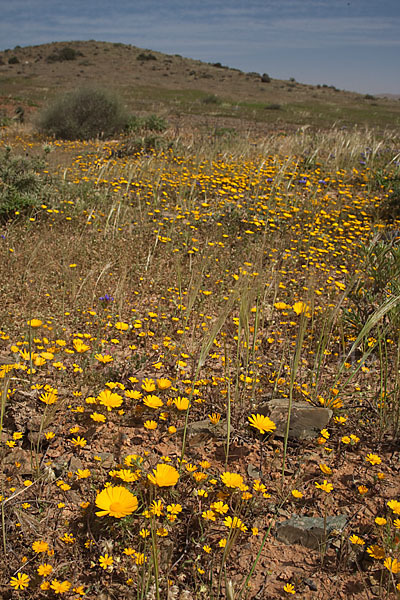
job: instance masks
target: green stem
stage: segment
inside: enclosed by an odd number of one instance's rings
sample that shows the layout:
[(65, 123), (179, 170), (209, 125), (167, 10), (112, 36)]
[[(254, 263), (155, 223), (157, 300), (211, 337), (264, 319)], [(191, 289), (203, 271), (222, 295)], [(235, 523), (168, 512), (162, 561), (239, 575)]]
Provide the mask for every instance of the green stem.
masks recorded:
[(272, 519), (270, 524), (264, 536), (260, 546), (259, 550), (250, 570), (243, 584), (237, 600), (241, 600), (244, 592), (247, 587), (250, 580), (254, 572), (260, 558), (261, 554), (271, 530), (274, 523), (274, 519)]
[(227, 470), (228, 461), (229, 457), (230, 444), (231, 424), (231, 396), (230, 381), (229, 374), (227, 369), (228, 359), (227, 353), (226, 342), (224, 342), (225, 374), (225, 379), (227, 382), (228, 391), (227, 398), (228, 401), (227, 406), (227, 434), (225, 450), (225, 470)]
[(29, 332), (28, 339), (29, 361), (30, 367), (29, 377), (30, 383), (30, 387), (32, 384), (33, 368), (32, 355), (32, 330), (30, 326), (29, 325), (28, 334)]
[[(10, 378), (10, 374), (6, 374), (4, 382), (1, 396), (0, 415), (0, 438), (3, 430), (3, 422), (4, 418), (5, 408), (9, 386)], [(6, 554), (6, 542), (5, 523), (4, 500), (4, 489), (2, 484), (1, 495), (3, 499), (1, 502), (1, 511), (2, 533), (2, 537), (3, 549), (4, 557)]]
[(290, 378), (289, 395), (288, 412), (285, 432), (282, 465), (282, 470), (281, 474), (282, 478), (281, 485), (283, 485), (286, 463), (287, 450), (290, 425), (293, 400), (293, 390), (296, 376), (300, 360), (301, 353), (306, 327), (306, 316), (304, 311), (301, 316), (296, 342), (296, 347), (295, 352), (291, 366)]
[(156, 600), (160, 600), (159, 589), (159, 567), (158, 560), (157, 543), (155, 527), (155, 519), (153, 514), (151, 521), (152, 548), (153, 562), (155, 582), (156, 592)]

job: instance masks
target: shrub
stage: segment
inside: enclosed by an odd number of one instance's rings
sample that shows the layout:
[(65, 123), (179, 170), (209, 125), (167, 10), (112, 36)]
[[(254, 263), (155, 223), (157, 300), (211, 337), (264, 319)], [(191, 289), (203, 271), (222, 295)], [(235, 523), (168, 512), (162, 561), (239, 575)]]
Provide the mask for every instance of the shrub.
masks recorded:
[(267, 110), (281, 110), (282, 108), (282, 106), (278, 103), (270, 103), (265, 106), (266, 111)]
[(150, 130), (148, 131), (162, 132), (166, 130), (168, 126), (166, 120), (161, 117), (154, 114), (152, 114), (144, 119), (144, 125), (145, 129)]
[(267, 73), (263, 73), (265, 74), (262, 74), (261, 78), (261, 82), (265, 83), (269, 83), (271, 82), (271, 78)]
[(214, 130), (213, 135), (216, 137), (225, 137), (230, 138), (236, 136), (237, 136), (238, 132), (235, 128), (227, 127), (216, 127)]
[(12, 156), (9, 148), (0, 155), (0, 222), (6, 221), (14, 216), (16, 212), (23, 214), (30, 213), (41, 201), (41, 189), (43, 188), (44, 182), (36, 171), (43, 166), (40, 161), (19, 156)]
[(18, 57), (14, 56), (13, 56), (8, 59), (8, 64), (19, 64), (20, 61), (19, 61)]
[(400, 176), (388, 180), (386, 185), (384, 186), (388, 188), (388, 193), (386, 198), (379, 207), (378, 214), (379, 217), (390, 222), (399, 219), (400, 215)]
[(0, 110), (0, 127), (5, 127), (9, 126), (12, 122), (12, 119), (2, 110)]
[(139, 61), (142, 61), (157, 60), (156, 56), (155, 55), (151, 53), (146, 53), (142, 52), (135, 58)]
[(78, 51), (71, 47), (66, 46), (58, 50), (51, 54), (47, 58), (47, 62), (60, 62), (76, 60), (77, 56), (84, 56), (80, 51)]
[(169, 142), (162, 137), (152, 134), (154, 135), (142, 135), (142, 136), (129, 139), (121, 144), (112, 151), (109, 158), (122, 158), (142, 153), (154, 152), (155, 153), (171, 149), (173, 146), (172, 142)]
[(221, 103), (221, 101), (215, 94), (211, 94), (206, 96), (202, 99), (202, 102), (205, 104), (214, 104), (216, 105)]
[(107, 138), (123, 130), (128, 122), (128, 116), (118, 98), (103, 90), (83, 88), (64, 95), (59, 98), (42, 113), (38, 125), (41, 131), (59, 138), (70, 140), (85, 140), (100, 137)]
[(129, 132), (135, 132), (143, 130), (153, 131), (161, 133), (167, 129), (168, 125), (167, 121), (163, 118), (154, 114), (147, 117), (139, 117), (135, 115), (130, 116), (127, 124), (126, 129)]

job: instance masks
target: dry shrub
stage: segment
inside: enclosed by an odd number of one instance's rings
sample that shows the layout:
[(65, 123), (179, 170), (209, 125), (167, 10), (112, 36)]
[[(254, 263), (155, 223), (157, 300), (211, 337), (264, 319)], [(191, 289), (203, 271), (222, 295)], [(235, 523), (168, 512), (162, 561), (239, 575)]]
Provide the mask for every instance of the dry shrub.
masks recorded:
[(38, 127), (44, 133), (52, 135), (58, 138), (69, 140), (84, 140), (96, 138), (108, 138), (123, 130), (127, 126), (128, 116), (120, 100), (109, 92), (104, 90), (88, 88), (82, 88), (64, 95), (55, 100), (42, 114), (39, 119)]

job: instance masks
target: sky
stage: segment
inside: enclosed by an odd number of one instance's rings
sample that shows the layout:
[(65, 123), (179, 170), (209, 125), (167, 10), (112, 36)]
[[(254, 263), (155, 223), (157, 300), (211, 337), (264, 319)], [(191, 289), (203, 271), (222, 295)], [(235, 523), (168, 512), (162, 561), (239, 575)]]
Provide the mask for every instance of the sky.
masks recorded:
[(400, 94), (400, 0), (133, 0), (0, 0), (0, 49), (40, 44), (55, 41), (92, 40), (125, 43), (144, 48), (211, 62), (217, 62), (249, 72), (268, 73), (272, 78), (285, 79), (294, 78), (301, 83), (333, 85), (338, 88), (370, 94), (383, 93)]

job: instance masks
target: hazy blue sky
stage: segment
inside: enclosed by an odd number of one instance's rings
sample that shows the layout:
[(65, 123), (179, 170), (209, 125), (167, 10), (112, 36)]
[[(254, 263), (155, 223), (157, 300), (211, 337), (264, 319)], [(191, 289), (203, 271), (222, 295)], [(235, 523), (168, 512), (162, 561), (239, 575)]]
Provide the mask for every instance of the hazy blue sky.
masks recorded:
[(210, 62), (218, 62), (247, 71), (265, 72), (276, 78), (286, 79), (293, 77), (299, 82), (327, 84), (364, 93), (400, 93), (400, 0), (136, 0), (0, 0), (0, 49), (39, 44), (54, 41), (89, 40), (120, 42), (173, 54), (177, 54)]

